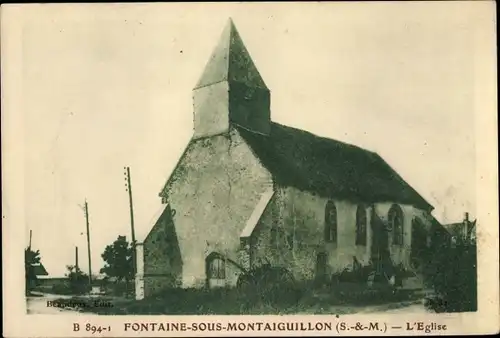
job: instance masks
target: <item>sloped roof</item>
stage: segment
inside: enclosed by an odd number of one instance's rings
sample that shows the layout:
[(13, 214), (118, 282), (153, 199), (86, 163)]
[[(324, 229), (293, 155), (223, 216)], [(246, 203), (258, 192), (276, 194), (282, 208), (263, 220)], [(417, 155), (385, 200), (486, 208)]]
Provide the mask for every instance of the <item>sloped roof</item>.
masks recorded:
[(44, 264), (38, 263), (34, 263), (36, 264), (32, 264), (33, 270), (35, 275), (38, 276), (47, 276), (48, 274), (48, 273), (43, 265)]
[(224, 81), (242, 83), (250, 87), (267, 88), (239, 34), (231, 19), (230, 18), (209, 60), (206, 65), (202, 75), (194, 89), (200, 88), (212, 84)]
[(274, 194), (274, 191), (272, 187), (270, 187), (262, 194), (260, 199), (258, 203), (247, 222), (245, 227), (240, 235), (241, 238), (246, 238), (251, 236), (254, 230), (262, 216), (271, 199)]
[(469, 227), (463, 222), (459, 222), (447, 224), (444, 224), (443, 227), (453, 236), (460, 236), (469, 235), (474, 229), (476, 225), (476, 221), (471, 221), (473, 222), (469, 222)]
[(469, 234), (471, 231), (475, 231), (476, 229), (477, 220), (473, 220), (475, 221), (471, 222), (471, 227), (470, 225)]
[(462, 221), (457, 223), (443, 224), (443, 227), (452, 235), (459, 235), (463, 230), (463, 225)]
[(152, 216), (147, 224), (143, 227), (141, 227), (141, 231), (137, 232), (136, 236), (136, 240), (138, 244), (142, 243), (145, 241), (151, 230), (156, 224), (165, 211), (168, 205), (169, 204), (161, 204), (161, 205), (157, 210)]
[(66, 276), (56, 276), (44, 275), (40, 275), (42, 276), (37, 276), (38, 279), (43, 280), (64, 280), (69, 278)]
[(441, 222), (439, 222), (432, 214), (431, 217), (431, 223), (432, 229), (436, 235), (436, 233), (437, 233), (444, 236), (451, 237), (451, 235), (449, 232)]
[(276, 182), (280, 184), (314, 192), (320, 195), (351, 198), (367, 202), (393, 202), (413, 205), (426, 210), (434, 208), (408, 184), (377, 154), (355, 146), (331, 139), (320, 137), (305, 131), (271, 122), (271, 131), (269, 136), (262, 135), (250, 132), (242, 128), (237, 127), (240, 133), (266, 168), (272, 173)]

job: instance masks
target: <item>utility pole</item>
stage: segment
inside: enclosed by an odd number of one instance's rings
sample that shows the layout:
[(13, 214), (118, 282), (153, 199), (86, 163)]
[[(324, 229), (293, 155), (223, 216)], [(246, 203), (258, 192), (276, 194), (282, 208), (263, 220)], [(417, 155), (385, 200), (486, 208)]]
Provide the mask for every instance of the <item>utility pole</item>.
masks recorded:
[(28, 248), (30, 252), (31, 251), (32, 237), (32, 230), (30, 230), (29, 240), (29, 244)]
[(90, 236), (89, 224), (88, 211), (88, 205), (86, 199), (85, 201), (84, 208), (86, 223), (87, 237), (88, 255), (89, 275), (88, 274), (89, 282), (89, 288), (93, 287), (92, 286), (92, 278), (91, 259), (91, 255)]
[(75, 246), (75, 267), (77, 272), (79, 269), (78, 254), (78, 248), (79, 247)]
[(133, 276), (135, 279), (136, 265), (136, 244), (134, 224), (133, 202), (132, 195), (132, 190), (130, 172), (130, 167), (126, 166), (128, 167), (124, 167), (125, 171), (124, 173), (126, 182), (125, 187), (126, 185), (126, 191), (128, 191), (129, 200), (129, 204), (131, 224), (132, 251), (132, 266)]

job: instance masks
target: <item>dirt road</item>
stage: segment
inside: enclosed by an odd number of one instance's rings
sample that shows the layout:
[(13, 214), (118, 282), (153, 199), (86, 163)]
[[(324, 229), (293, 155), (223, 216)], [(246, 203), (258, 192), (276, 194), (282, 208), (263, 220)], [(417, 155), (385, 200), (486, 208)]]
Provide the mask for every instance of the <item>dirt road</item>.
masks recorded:
[(391, 304), (379, 306), (367, 307), (358, 313), (374, 313), (395, 314), (414, 314), (431, 313), (424, 307), (423, 303), (405, 304)]

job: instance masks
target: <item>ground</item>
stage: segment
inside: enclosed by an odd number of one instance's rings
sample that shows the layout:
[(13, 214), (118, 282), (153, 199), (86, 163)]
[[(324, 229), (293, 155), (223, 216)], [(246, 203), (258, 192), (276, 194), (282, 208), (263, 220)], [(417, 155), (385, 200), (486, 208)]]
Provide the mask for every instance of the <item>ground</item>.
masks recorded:
[[(228, 308), (219, 306), (220, 301), (216, 301), (212, 304), (197, 304), (188, 308), (184, 306), (180, 308), (169, 306), (174, 302), (169, 298), (170, 302), (166, 302), (164, 297), (138, 301), (119, 297), (65, 296), (50, 294), (38, 294), (27, 298), (28, 314), (70, 314), (79, 313), (87, 315), (93, 315), (100, 314), (104, 315), (137, 314), (212, 314), (216, 313), (225, 314), (271, 314), (275, 313), (286, 314), (327, 314), (380, 313), (395, 314), (400, 313), (413, 314), (429, 312), (424, 305), (423, 296), (419, 295), (402, 299), (395, 299), (369, 305), (333, 304), (323, 301), (311, 300), (298, 304), (284, 306), (278, 311), (276, 305), (264, 304), (253, 305), (249, 308)], [(46, 306), (48, 301), (57, 301), (63, 303), (85, 303), (90, 305), (83, 308), (72, 307), (64, 308)], [(175, 303), (185, 302), (189, 304), (188, 296), (180, 296)], [(100, 305), (94, 306), (96, 299)]]

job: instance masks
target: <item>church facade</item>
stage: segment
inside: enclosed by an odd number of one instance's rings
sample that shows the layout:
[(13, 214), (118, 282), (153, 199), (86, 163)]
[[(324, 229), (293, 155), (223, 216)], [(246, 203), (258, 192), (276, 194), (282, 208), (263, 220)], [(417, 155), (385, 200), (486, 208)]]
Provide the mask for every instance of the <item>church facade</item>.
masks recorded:
[(317, 136), (305, 131), (278, 124), (271, 120), (270, 93), (231, 19), (225, 29), (193, 93), (194, 109), (194, 128), (193, 135), (178, 163), (159, 194), (163, 204), (145, 240), (137, 245), (136, 297), (140, 299), (173, 287), (234, 287), (241, 273), (261, 264), (268, 263), (288, 269), (297, 280), (308, 280), (342, 271), (355, 261), (363, 265), (384, 253), (395, 263), (411, 268), (412, 251), (415, 245), (429, 245), (433, 221), (431, 214), (433, 207), (407, 183), (377, 154), (349, 144)]

